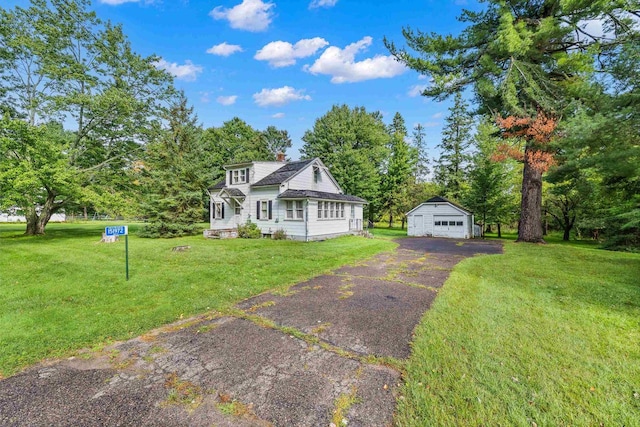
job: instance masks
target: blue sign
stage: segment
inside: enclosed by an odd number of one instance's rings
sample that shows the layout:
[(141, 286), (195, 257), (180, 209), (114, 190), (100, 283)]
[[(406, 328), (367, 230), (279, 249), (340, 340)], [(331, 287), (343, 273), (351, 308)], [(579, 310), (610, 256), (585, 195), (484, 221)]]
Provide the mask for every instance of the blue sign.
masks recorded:
[(106, 236), (115, 236), (128, 235), (128, 226), (109, 226), (105, 228), (105, 232)]

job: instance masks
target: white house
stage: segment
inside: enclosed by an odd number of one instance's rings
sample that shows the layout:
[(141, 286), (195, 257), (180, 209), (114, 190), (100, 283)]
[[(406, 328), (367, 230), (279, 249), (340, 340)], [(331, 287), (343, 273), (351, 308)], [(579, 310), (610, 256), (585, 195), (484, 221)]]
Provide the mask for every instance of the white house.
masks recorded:
[(361, 231), (363, 226), (363, 206), (367, 202), (359, 197), (344, 194), (337, 182), (319, 158), (285, 163), (284, 161), (271, 162), (257, 161), (224, 166), (225, 178), (210, 189), (210, 230), (205, 230), (204, 237), (220, 237), (235, 236), (237, 226), (250, 221), (257, 224), (264, 236), (269, 236), (278, 230), (284, 230), (288, 238), (305, 241), (320, 240)]
[(473, 239), (474, 233), (474, 218), (472, 212), (442, 197), (436, 196), (419, 205), (407, 213), (408, 231), (408, 236), (424, 236)]

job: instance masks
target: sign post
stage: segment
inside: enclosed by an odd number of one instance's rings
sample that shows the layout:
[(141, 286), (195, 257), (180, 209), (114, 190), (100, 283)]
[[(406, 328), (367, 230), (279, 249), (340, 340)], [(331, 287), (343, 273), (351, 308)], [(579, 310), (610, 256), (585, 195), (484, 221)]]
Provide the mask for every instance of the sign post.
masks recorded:
[(118, 236), (125, 235), (125, 248), (126, 280), (129, 280), (128, 245), (128, 226), (109, 226), (105, 228), (105, 236)]

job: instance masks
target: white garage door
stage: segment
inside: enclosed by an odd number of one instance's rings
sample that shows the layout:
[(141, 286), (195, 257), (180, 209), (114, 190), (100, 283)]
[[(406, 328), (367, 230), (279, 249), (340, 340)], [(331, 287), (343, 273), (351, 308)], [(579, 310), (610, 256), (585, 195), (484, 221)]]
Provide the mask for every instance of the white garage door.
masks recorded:
[(441, 216), (436, 215), (434, 218), (434, 222), (433, 233), (434, 237), (464, 238), (464, 218), (462, 215), (458, 216), (453, 215)]

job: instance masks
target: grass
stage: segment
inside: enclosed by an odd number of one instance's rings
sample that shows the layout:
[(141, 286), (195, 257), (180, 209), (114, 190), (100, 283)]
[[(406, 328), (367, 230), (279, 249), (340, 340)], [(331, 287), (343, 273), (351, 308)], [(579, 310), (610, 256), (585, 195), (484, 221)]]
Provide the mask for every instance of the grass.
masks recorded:
[[(290, 285), (382, 251), (394, 249), (395, 244), (386, 240), (349, 237), (309, 243), (286, 241), (233, 239), (229, 240), (206, 240), (200, 236), (163, 240), (141, 239), (134, 235), (129, 236), (130, 281), (125, 280), (124, 241), (112, 244), (97, 244), (106, 223), (77, 223), (73, 224), (49, 224), (46, 236), (23, 237), (24, 225), (2, 224), (0, 230), (0, 377), (14, 374), (22, 368), (45, 358), (67, 356), (82, 348), (136, 336), (167, 323), (211, 310), (222, 310), (243, 299), (270, 289), (285, 289)], [(172, 247), (189, 244), (190, 250), (183, 252), (171, 252)], [(134, 233), (140, 225), (130, 224), (130, 233)]]
[(374, 236), (380, 238), (393, 239), (398, 238), (407, 237), (407, 232), (406, 228), (402, 229), (399, 227), (395, 227), (389, 228), (386, 226), (379, 226), (379, 225), (374, 228), (369, 230)]
[(457, 266), (417, 329), (396, 416), (396, 424), (400, 426), (454, 425), (485, 426), (640, 425), (640, 256), (564, 245), (529, 245), (506, 242), (505, 254), (467, 259)]

